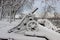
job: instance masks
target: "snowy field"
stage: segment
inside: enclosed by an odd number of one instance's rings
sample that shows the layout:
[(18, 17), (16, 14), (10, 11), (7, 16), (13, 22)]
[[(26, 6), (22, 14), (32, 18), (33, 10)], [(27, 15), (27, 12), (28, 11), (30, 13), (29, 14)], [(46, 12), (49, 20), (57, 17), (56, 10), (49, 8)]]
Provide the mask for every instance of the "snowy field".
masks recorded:
[[(6, 21), (1, 20), (0, 23), (0, 38), (6, 38), (6, 39), (10, 38), (14, 38), (16, 40), (47, 40), (44, 38), (32, 37), (19, 34), (15, 33), (11, 32), (13, 33), (8, 33), (8, 29), (9, 30), (16, 26), (20, 23), (21, 20), (16, 20), (11, 23), (10, 23)], [(60, 34), (52, 30), (47, 28), (40, 25), (38, 25), (39, 27), (38, 26), (39, 30), (40, 31), (34, 32), (30, 32), (32, 31), (26, 32), (26, 34), (31, 35), (44, 36), (48, 38), (50, 40), (60, 40)]]
[(15, 22), (10, 23), (6, 21), (0, 21), (0, 38), (6, 38), (4, 39), (8, 38), (6, 39), (10, 38), (13, 38), (17, 40), (47, 40), (43, 38), (31, 37), (29, 37), (22, 35), (14, 33), (8, 33), (8, 30), (16, 26), (20, 23), (20, 20), (16, 20)]

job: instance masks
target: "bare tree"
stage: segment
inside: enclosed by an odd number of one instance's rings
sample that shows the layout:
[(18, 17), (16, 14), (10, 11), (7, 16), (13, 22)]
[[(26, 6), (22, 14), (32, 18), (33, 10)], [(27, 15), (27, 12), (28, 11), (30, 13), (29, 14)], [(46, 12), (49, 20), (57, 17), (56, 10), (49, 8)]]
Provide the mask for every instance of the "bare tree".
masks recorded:
[[(56, 13), (55, 9), (56, 10), (54, 5), (56, 4), (56, 0), (49, 0), (45, 0), (45, 4), (46, 4), (44, 8), (44, 13), (45, 13), (43, 17), (44, 18), (46, 18), (47, 12), (51, 13), (51, 11), (55, 11)], [(50, 2), (51, 1), (51, 5)]]
[(22, 6), (27, 4), (31, 7), (32, 4), (34, 0), (3, 0), (1, 1), (2, 7), (1, 5), (2, 9), (1, 18), (6, 16), (10, 16), (9, 21), (10, 19), (10, 23), (12, 18), (15, 20), (15, 17), (16, 13)]

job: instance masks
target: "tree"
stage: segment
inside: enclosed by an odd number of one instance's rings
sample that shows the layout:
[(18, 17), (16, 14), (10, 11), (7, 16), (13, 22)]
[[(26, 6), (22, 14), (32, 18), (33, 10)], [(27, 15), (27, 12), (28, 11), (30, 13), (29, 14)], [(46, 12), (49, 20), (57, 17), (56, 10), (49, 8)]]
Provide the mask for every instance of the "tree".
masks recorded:
[[(44, 13), (45, 13), (43, 17), (44, 18), (46, 18), (47, 12), (51, 13), (52, 11), (57, 12), (55, 11), (56, 9), (55, 10), (56, 0), (45, 0), (45, 4), (46, 4), (44, 8)], [(50, 4), (50, 2), (51, 2), (51, 3)]]
[[(2, 0), (1, 2), (2, 6), (1, 4), (2, 9), (1, 18), (6, 17), (4, 16), (10, 16), (9, 20), (10, 18), (10, 23), (11, 21), (12, 17), (15, 21), (15, 16), (18, 10), (23, 6), (27, 4), (30, 5), (30, 8), (33, 2), (32, 1), (34, 0)], [(7, 14), (8, 14), (9, 15), (7, 15)]]

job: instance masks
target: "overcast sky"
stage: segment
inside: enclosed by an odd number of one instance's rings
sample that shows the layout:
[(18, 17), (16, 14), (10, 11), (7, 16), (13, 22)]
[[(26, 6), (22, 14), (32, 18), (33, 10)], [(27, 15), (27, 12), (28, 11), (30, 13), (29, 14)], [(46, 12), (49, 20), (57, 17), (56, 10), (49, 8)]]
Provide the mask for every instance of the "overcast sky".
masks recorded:
[(34, 7), (38, 7), (39, 8), (38, 12), (41, 13), (44, 11), (44, 7), (48, 7), (48, 4), (53, 6), (54, 8), (55, 6), (56, 12), (60, 13), (60, 1), (58, 1), (58, 2), (54, 0), (53, 4), (51, 0), (48, 1), (50, 2), (45, 3), (45, 1), (41, 0), (35, 0)]
[[(54, 6), (56, 10), (54, 10), (58, 13), (60, 13), (60, 1), (58, 1), (58, 2), (54, 0), (53, 4), (51, 0), (48, 0), (50, 1), (46, 3), (45, 0), (35, 0), (33, 5), (32, 9), (37, 8), (40, 8), (35, 12), (38, 13), (43, 13), (44, 11), (44, 7), (48, 7), (48, 4), (53, 6), (53, 8)], [(31, 13), (32, 10), (31, 11), (31, 7), (30, 9), (28, 5), (26, 5), (23, 7), (23, 11), (21, 12), (26, 13)]]

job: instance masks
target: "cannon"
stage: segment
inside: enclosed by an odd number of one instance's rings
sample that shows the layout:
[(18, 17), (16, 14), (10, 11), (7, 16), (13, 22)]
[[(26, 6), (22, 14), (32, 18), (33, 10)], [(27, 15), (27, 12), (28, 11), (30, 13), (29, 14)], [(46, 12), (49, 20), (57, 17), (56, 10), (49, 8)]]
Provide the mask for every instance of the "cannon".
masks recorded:
[[(8, 33), (20, 31), (27, 29), (25, 30), (32, 30), (30, 29), (37, 25), (37, 21), (35, 19), (34, 15), (33, 15), (36, 10), (37, 12), (38, 8), (36, 8), (32, 13), (28, 13), (30, 14), (24, 16), (21, 20), (19, 24), (15, 27), (9, 30)], [(32, 25), (31, 26), (31, 24), (32, 24)]]

